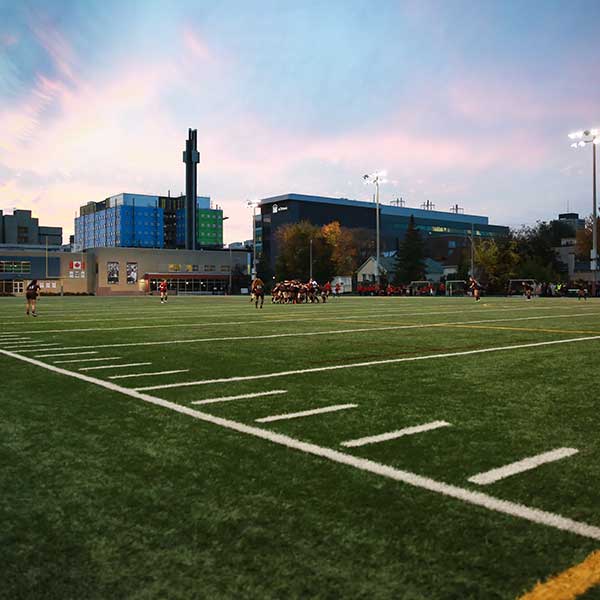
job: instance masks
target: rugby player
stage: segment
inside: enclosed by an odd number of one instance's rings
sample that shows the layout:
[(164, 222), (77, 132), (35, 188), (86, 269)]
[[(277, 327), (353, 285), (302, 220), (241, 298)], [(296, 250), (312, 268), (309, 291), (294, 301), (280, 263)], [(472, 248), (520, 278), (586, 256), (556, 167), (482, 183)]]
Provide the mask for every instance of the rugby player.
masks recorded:
[(253, 296), (255, 300), (255, 308), (259, 309), (259, 299), (260, 301), (260, 308), (262, 309), (264, 302), (264, 282), (258, 277), (253, 280), (251, 290)]
[(166, 303), (168, 299), (168, 287), (167, 282), (164, 278), (159, 284), (159, 288), (161, 303)]
[(31, 309), (31, 314), (34, 318), (37, 316), (36, 311), (36, 303), (38, 295), (40, 288), (36, 279), (33, 279), (29, 284), (26, 289), (26, 315), (29, 315)]
[(469, 279), (469, 288), (472, 292), (473, 296), (475, 299), (475, 301), (480, 301), (480, 285), (478, 281), (472, 276), (470, 276)]

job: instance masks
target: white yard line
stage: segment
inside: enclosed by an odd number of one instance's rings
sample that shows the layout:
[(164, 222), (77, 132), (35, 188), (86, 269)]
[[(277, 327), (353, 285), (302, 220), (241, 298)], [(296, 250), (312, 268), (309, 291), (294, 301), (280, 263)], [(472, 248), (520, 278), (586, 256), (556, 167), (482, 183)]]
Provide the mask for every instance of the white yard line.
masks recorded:
[(222, 402), (231, 401), (241, 399), (247, 399), (261, 397), (266, 396), (283, 394), (287, 393), (287, 390), (272, 390), (270, 391), (253, 393), (231, 396), (211, 398), (203, 400), (197, 401), (192, 402), (192, 404), (200, 405), (217, 403)]
[(298, 418), (327, 413), (334, 412), (351, 408), (355, 408), (359, 405), (353, 404), (344, 404), (340, 405), (333, 405), (317, 409), (307, 410), (298, 412), (281, 414), (255, 419), (256, 422), (265, 423)]
[(450, 426), (450, 423), (443, 421), (436, 421), (425, 424), (406, 428), (382, 434), (341, 442), (341, 445), (345, 447), (358, 447), (370, 444), (383, 442), (399, 438), (404, 436), (411, 435), (444, 427)]
[[(412, 316), (422, 316), (452, 314), (473, 314), (505, 312), (513, 312), (547, 310), (561, 310), (562, 307), (523, 307), (519, 308), (506, 308), (470, 309), (410, 312), (404, 312), (391, 309), (379, 310), (375, 312), (371, 310), (364, 313), (320, 316), (293, 317), (289, 315), (281, 318), (274, 318), (268, 315), (263, 318), (249, 320), (245, 314), (240, 314), (239, 318), (244, 319), (239, 321), (203, 322), (173, 323), (165, 324), (101, 327), (46, 329), (27, 330), (20, 333), (32, 334), (89, 332), (96, 331), (112, 331), (146, 329), (186, 327), (209, 327), (232, 326), (275, 323), (283, 322), (287, 323), (313, 321), (342, 321), (358, 318), (362, 319), (393, 318), (400, 318)], [(203, 318), (208, 315), (188, 315)], [(102, 321), (102, 319), (89, 319), (95, 322)], [(115, 319), (104, 319), (114, 323)], [(136, 317), (132, 320), (140, 321)], [(74, 323), (73, 319), (67, 322)], [(587, 313), (592, 315), (600, 313)], [(307, 314), (306, 310), (301, 314)], [(282, 316), (279, 312), (277, 316)]]
[(335, 370), (368, 367), (389, 364), (473, 355), (493, 352), (515, 350), (519, 349), (549, 346), (553, 345), (595, 340), (600, 340), (600, 336), (583, 337), (542, 342), (496, 347), (491, 347), (475, 350), (397, 358), (355, 363), (350, 363), (320, 367), (283, 371), (254, 375), (202, 380), (136, 388), (138, 392), (143, 391), (219, 383), (227, 383), (237, 381), (246, 381), (298, 375)]
[(327, 330), (312, 332), (296, 332), (261, 335), (255, 335), (169, 340), (165, 340), (145, 342), (129, 342), (110, 344), (101, 344), (81, 346), (66, 346), (58, 350), (74, 350), (94, 348), (113, 348), (147, 346), (173, 344), (206, 343), (228, 341), (251, 341), (281, 338), (321, 336), (326, 335), (337, 335), (369, 332), (423, 329), (450, 326), (533, 320), (553, 318), (570, 318), (600, 315), (600, 313), (581, 313), (578, 314), (548, 315), (525, 317), (477, 320), (469, 321), (426, 323), (392, 326), (370, 327), (335, 330)]
[[(158, 315), (164, 316), (164, 308), (154, 306), (140, 310), (133, 308), (126, 311), (120, 310), (75, 311), (44, 311), (43, 324), (50, 323), (64, 322), (75, 323), (89, 321), (112, 321), (115, 317), (119, 320), (136, 320), (148, 318), (154, 318)], [(452, 312), (480, 311), (485, 304), (485, 310), (508, 310), (512, 311), (529, 310), (551, 310), (564, 309), (563, 301), (558, 302), (553, 306), (539, 306), (531, 304), (515, 307), (513, 301), (488, 304), (484, 302), (477, 304), (471, 301), (463, 305), (461, 311), (457, 311), (453, 305), (456, 301), (452, 300), (442, 304), (442, 307), (452, 308)], [(418, 306), (402, 306), (404, 299), (396, 304), (385, 304), (375, 307), (371, 306), (364, 308), (365, 301), (356, 304), (346, 301), (342, 304), (333, 304), (319, 305), (320, 310), (334, 310), (330, 307), (336, 306), (336, 311), (363, 311), (371, 314), (375, 309), (378, 314), (386, 312), (407, 315), (406, 311), (414, 311)], [(232, 307), (218, 312), (204, 312), (207, 307), (194, 307), (176, 306), (176, 312), (170, 313), (170, 316), (184, 315), (190, 317), (196, 316), (201, 318), (226, 316), (231, 317), (245, 317), (248, 313), (248, 304), (244, 304), (236, 308)], [(294, 311), (294, 314), (308, 313), (315, 310), (315, 305), (309, 304), (303, 304), (292, 306), (277, 305), (272, 307), (275, 311)], [(20, 317), (21, 313), (14, 313), (12, 320), (0, 321), (0, 325), (15, 325), (14, 319)], [(589, 303), (588, 309), (596, 308), (593, 303)], [(66, 316), (69, 318), (58, 320), (53, 318)], [(413, 304), (421, 304), (424, 308), (428, 301)], [(572, 303), (571, 306), (576, 306), (580, 309), (579, 303)], [(368, 298), (371, 303), (377, 299)], [(11, 330), (5, 333), (19, 333)], [(136, 317), (131, 316), (134, 310)], [(263, 316), (268, 318), (268, 313)], [(90, 317), (82, 319), (78, 317)]]
[(137, 377), (154, 376), (172, 374), (187, 372), (189, 372), (189, 369), (181, 369), (177, 370), (170, 370), (158, 372), (139, 373), (122, 375), (110, 376), (107, 378), (112, 380), (116, 379), (135, 378)]
[(135, 363), (121, 364), (101, 365), (102, 366), (83, 367), (78, 369), (80, 371), (86, 371), (106, 369), (117, 369), (138, 366), (147, 366), (153, 364), (150, 362), (139, 362)]
[(1, 345), (6, 349), (34, 349), (43, 348), (61, 345), (60, 342), (49, 343), (29, 342), (23, 342), (25, 343), (11, 344), (5, 344)]
[[(592, 539), (600, 541), (600, 528), (553, 513), (512, 502), (438, 481), (329, 448), (306, 442), (278, 433), (204, 413), (185, 406), (119, 386), (111, 382), (95, 378), (81, 373), (69, 371), (28, 357), (0, 349), (0, 354), (43, 368), (47, 370), (93, 384), (118, 393), (212, 424), (271, 442), (276, 444), (364, 471), (459, 500), (466, 503), (486, 508), (490, 510)], [(504, 523), (498, 523), (499, 528)]]
[(113, 356), (111, 357), (96, 358), (78, 359), (73, 359), (54, 361), (53, 360), (54, 364), (80, 363), (87, 362), (96, 362), (110, 360), (117, 360), (123, 358), (119, 356)]
[(578, 450), (573, 448), (561, 448), (530, 457), (524, 459), (510, 464), (481, 473), (469, 478), (468, 481), (480, 485), (487, 485), (516, 474), (536, 468), (540, 465), (560, 460), (578, 453)]
[[(58, 357), (61, 356), (76, 356), (85, 355), (98, 354), (98, 351), (87, 351), (83, 352), (67, 352), (63, 353), (47, 354), (35, 355), (35, 358)], [(57, 350), (62, 350), (61, 348)]]

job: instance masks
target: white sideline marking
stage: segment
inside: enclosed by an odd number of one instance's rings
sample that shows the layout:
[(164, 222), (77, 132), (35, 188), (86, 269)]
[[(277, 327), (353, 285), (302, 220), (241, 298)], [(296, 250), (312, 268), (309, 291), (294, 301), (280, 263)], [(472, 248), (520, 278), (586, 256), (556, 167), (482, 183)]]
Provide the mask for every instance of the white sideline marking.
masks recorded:
[(578, 453), (578, 450), (573, 448), (560, 448), (558, 449), (527, 458), (483, 473), (478, 474), (468, 479), (468, 481), (480, 485), (487, 485), (516, 474), (533, 469), (543, 464), (560, 460)]
[(18, 342), (24, 342), (31, 341), (32, 338), (28, 337), (20, 338), (16, 337), (12, 337), (10, 338), (3, 338), (0, 342), (3, 343), (10, 344), (14, 344)]
[(450, 423), (443, 421), (434, 421), (423, 425), (415, 426), (377, 435), (341, 442), (341, 445), (345, 447), (357, 447), (369, 444), (378, 443), (395, 439), (402, 437), (436, 429), (438, 428), (450, 426)]
[[(353, 308), (349, 310), (362, 312), (351, 314), (342, 314), (338, 316), (329, 315), (324, 317), (318, 317), (274, 318), (270, 316), (254, 320), (180, 323), (172, 323), (168, 325), (141, 325), (117, 327), (44, 329), (26, 330), (20, 334), (60, 333), (102, 331), (114, 331), (132, 329), (139, 329), (175, 327), (215, 327), (286, 322), (325, 321), (340, 321), (358, 318), (364, 319), (379, 318), (401, 318), (411, 316), (422, 316), (452, 314), (480, 314), (480, 310), (464, 307), (463, 310), (449, 310), (409, 312), (386, 308), (374, 312), (370, 309), (361, 309)], [(554, 310), (558, 310), (563, 308), (555, 306), (550, 307), (504, 308), (502, 304), (497, 308), (491, 308), (485, 313)], [(128, 320), (141, 321), (138, 316), (125, 319), (116, 318), (106, 319), (94, 319), (50, 321), (44, 320), (44, 324), (57, 322), (79, 323), (89, 321), (111, 321), (111, 322)], [(243, 318), (245, 313), (237, 313), (232, 315), (225, 313), (182, 315), (178, 313), (173, 318), (204, 318), (208, 316), (226, 316)], [(159, 313), (153, 313), (146, 320), (152, 319)], [(300, 314), (307, 314), (306, 309)], [(315, 310), (311, 308), (307, 310)]]
[(108, 379), (119, 379), (140, 377), (147, 376), (152, 376), (172, 374), (180, 373), (189, 371), (189, 369), (181, 369), (179, 370), (172, 370), (157, 372), (140, 373), (123, 375), (109, 376)]
[[(59, 356), (74, 356), (85, 355), (96, 354), (99, 352), (95, 351), (87, 351), (85, 352), (71, 352), (61, 353), (47, 354), (35, 355), (35, 358), (58, 357)], [(60, 348), (56, 350), (62, 350)]]
[(315, 456), (394, 480), (419, 488), (434, 492), (500, 513), (521, 518), (525, 520), (600, 541), (600, 528), (553, 513), (497, 498), (481, 492), (476, 492), (441, 482), (425, 477), (328, 448), (305, 442), (282, 434), (204, 413), (185, 406), (119, 386), (111, 382), (95, 378), (84, 374), (66, 370), (28, 357), (0, 349), (0, 353), (56, 373), (91, 383), (112, 391), (189, 416), (198, 420), (262, 439)]
[(246, 399), (287, 393), (287, 390), (274, 390), (270, 391), (246, 394), (233, 396), (212, 398), (203, 400), (197, 401), (192, 402), (192, 404), (202, 405), (203, 404), (210, 404), (220, 402), (231, 401), (241, 399)]
[(343, 369), (376, 366), (386, 364), (390, 364), (471, 355), (501, 351), (547, 346), (559, 344), (580, 342), (581, 341), (600, 340), (600, 336), (591, 336), (542, 342), (496, 347), (492, 347), (475, 350), (397, 358), (355, 363), (344, 364), (276, 372), (246, 376), (240, 376), (207, 380), (202, 380), (136, 388), (137, 391), (143, 391), (219, 383), (263, 379)]
[(79, 363), (88, 362), (95, 362), (109, 360), (117, 360), (123, 358), (119, 356), (114, 356), (112, 357), (96, 358), (78, 359), (74, 359), (54, 361), (54, 364)]
[(20, 343), (3, 344), (4, 349), (18, 349), (22, 348), (24, 349), (43, 348), (61, 345), (61, 342), (47, 343), (25, 342), (18, 342)]
[(355, 404), (343, 404), (341, 405), (333, 405), (317, 409), (303, 411), (276, 415), (255, 419), (256, 422), (265, 423), (277, 421), (304, 417), (314, 415), (338, 411), (359, 406)]
[[(151, 341), (147, 342), (133, 342), (109, 344), (80, 346), (73, 346), (58, 348), (58, 350), (74, 350), (94, 348), (113, 348), (147, 346), (171, 344), (203, 343), (228, 341), (261, 340), (280, 338), (303, 337), (348, 334), (370, 332), (435, 328), (448, 326), (505, 322), (554, 318), (569, 318), (600, 315), (600, 313), (581, 313), (578, 314), (546, 315), (514, 318), (514, 317), (496, 319), (450, 322), (427, 323), (392, 326), (370, 327), (336, 330), (328, 330), (312, 332), (298, 332), (261, 335), (233, 336), (225, 337)], [(23, 350), (27, 352), (32, 350)]]
[(138, 363), (118, 364), (106, 365), (86, 367), (80, 368), (77, 370), (81, 371), (85, 371), (105, 369), (113, 368), (114, 369), (124, 368), (136, 366), (144, 366), (151, 365), (151, 362), (136, 362)]

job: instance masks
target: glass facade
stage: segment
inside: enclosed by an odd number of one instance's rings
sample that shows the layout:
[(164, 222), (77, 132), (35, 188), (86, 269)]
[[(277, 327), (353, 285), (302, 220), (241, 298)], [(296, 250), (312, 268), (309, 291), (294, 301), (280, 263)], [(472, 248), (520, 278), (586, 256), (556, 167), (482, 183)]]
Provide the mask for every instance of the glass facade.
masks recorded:
[(215, 246), (222, 247), (223, 243), (223, 212), (219, 209), (215, 210), (207, 209), (198, 209), (197, 214), (197, 243), (201, 246)]
[[(185, 197), (167, 197), (121, 194), (97, 203), (89, 203), (81, 208), (79, 217), (75, 217), (75, 244), (82, 249), (102, 247), (181, 248), (185, 247)], [(210, 197), (198, 197), (197, 243), (201, 246), (223, 246), (223, 210), (210, 209)]]

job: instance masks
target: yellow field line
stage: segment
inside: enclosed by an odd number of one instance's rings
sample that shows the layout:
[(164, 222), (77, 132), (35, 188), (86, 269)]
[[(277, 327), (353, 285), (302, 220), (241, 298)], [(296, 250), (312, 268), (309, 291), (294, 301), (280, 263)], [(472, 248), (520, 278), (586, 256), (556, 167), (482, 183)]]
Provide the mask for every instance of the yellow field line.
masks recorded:
[(460, 324), (435, 324), (436, 327), (450, 327), (467, 328), (484, 329), (503, 330), (516, 331), (531, 332), (554, 333), (577, 334), (589, 334), (593, 335), (600, 334), (600, 331), (576, 330), (555, 329), (539, 328), (531, 328), (508, 326), (477, 325)]
[(533, 590), (520, 597), (520, 600), (572, 600), (588, 591), (591, 588), (600, 584), (600, 551), (596, 551), (590, 555), (581, 563), (551, 578), (544, 583), (537, 583)]
[[(555, 329), (541, 328), (531, 328), (511, 326), (480, 325), (474, 324), (444, 323), (423, 323), (423, 328), (434, 327), (442, 328), (446, 327), (483, 329), (515, 331), (530, 332), (552, 333), (600, 335), (600, 331), (578, 330)], [(348, 323), (365, 324), (373, 324), (373, 322), (354, 319), (345, 319), (344, 321)], [(376, 325), (407, 325), (398, 322), (378, 321)], [(409, 324), (417, 328), (419, 324)]]

